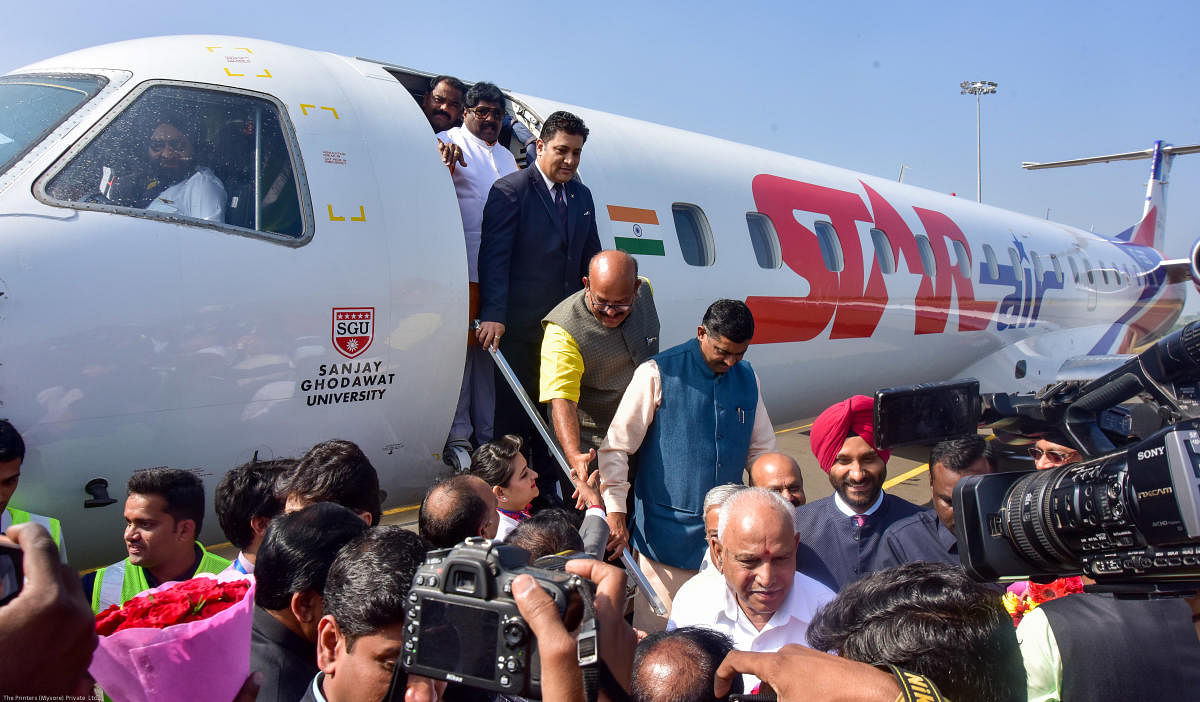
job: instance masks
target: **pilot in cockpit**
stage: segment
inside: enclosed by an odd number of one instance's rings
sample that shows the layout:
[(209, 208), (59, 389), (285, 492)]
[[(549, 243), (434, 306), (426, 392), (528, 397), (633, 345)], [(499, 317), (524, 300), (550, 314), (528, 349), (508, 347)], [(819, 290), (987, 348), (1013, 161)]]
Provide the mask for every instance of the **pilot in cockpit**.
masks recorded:
[(147, 149), (152, 175), (139, 206), (148, 210), (174, 213), (184, 216), (224, 223), (227, 197), (224, 185), (210, 168), (197, 165), (195, 143), (192, 134), (197, 133), (182, 116), (165, 113), (154, 121), (155, 125), (148, 138)]

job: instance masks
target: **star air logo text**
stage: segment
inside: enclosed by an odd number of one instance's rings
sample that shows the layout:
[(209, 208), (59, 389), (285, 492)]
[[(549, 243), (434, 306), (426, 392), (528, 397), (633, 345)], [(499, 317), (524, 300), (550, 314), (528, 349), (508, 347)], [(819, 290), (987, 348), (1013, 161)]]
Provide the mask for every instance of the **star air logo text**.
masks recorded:
[(360, 308), (332, 308), (332, 343), (339, 353), (347, 358), (353, 359), (365, 352), (372, 344), (374, 332), (374, 307), (364, 307)]

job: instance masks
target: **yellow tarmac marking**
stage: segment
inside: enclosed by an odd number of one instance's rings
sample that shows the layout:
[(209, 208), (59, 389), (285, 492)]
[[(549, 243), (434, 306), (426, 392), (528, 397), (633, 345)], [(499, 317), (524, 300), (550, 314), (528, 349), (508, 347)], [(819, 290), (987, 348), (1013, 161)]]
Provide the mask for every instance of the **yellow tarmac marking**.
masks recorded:
[(814, 425), (811, 423), (801, 426), (778, 430), (774, 432), (777, 435), (791, 432), (804, 430), (812, 427)]
[(917, 476), (929, 470), (929, 464), (925, 463), (901, 475), (886, 481), (883, 485), (884, 490)]
[(413, 505), (398, 507), (382, 512), (383, 516), (388, 516), (410, 511), (418, 510), (420, 506), (418, 503), (417, 505)]

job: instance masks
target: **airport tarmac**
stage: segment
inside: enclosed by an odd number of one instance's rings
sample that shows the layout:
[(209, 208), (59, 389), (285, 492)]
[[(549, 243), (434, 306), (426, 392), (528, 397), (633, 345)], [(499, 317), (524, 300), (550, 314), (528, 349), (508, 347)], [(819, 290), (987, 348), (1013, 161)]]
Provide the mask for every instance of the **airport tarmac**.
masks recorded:
[[(889, 460), (884, 490), (916, 504), (928, 507), (931, 503), (927, 463), (929, 446), (911, 446), (896, 449)], [(820, 468), (810, 449), (809, 432), (812, 422), (812, 418), (776, 426), (776, 434), (780, 451), (794, 457), (802, 468), (806, 498), (810, 502), (828, 496), (833, 492), (827, 476)], [(417, 525), (418, 505), (409, 505), (390, 509), (385, 511), (381, 524), (397, 524), (415, 530)], [(208, 547), (214, 552), (226, 558), (233, 558), (237, 551), (227, 543)]]

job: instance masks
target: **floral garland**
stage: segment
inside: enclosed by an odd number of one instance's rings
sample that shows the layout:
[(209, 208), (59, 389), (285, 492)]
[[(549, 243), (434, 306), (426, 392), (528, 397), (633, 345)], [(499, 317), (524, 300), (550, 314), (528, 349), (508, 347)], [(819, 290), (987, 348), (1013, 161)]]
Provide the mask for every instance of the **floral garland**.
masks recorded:
[(1024, 615), (1044, 602), (1071, 594), (1084, 592), (1082, 580), (1078, 575), (1072, 577), (1060, 578), (1046, 584), (1027, 581), (1011, 584), (1002, 598), (1003, 605), (1013, 620), (1014, 627), (1019, 624)]

